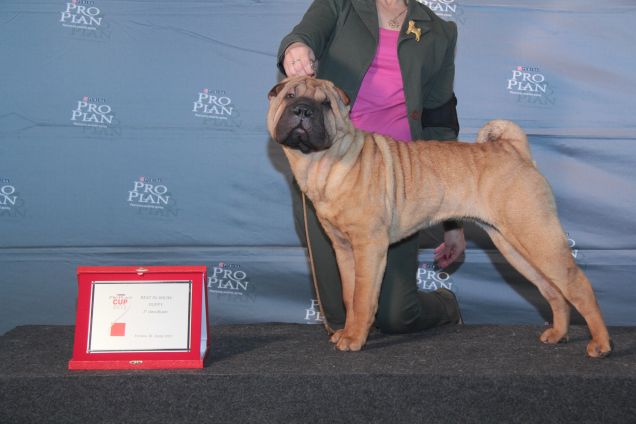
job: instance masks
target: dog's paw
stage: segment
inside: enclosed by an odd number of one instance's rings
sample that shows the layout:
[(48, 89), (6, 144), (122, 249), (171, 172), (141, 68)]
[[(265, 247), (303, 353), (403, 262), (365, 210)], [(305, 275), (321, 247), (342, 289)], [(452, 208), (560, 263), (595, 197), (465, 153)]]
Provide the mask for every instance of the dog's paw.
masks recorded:
[(347, 335), (343, 335), (336, 344), (336, 348), (341, 351), (360, 351), (364, 345), (364, 341)]
[(592, 340), (588, 343), (586, 351), (588, 356), (592, 358), (602, 358), (606, 357), (610, 354), (613, 349), (613, 344), (610, 340), (604, 343), (600, 343), (594, 340)]
[(540, 341), (546, 344), (550, 344), (567, 343), (568, 341), (568, 337), (566, 333), (558, 331), (553, 328), (549, 328), (543, 332), (540, 338)]
[(332, 336), (330, 338), (330, 342), (335, 344), (339, 343), (338, 342), (341, 338), (344, 330), (342, 329), (338, 329), (340, 330), (336, 330)]

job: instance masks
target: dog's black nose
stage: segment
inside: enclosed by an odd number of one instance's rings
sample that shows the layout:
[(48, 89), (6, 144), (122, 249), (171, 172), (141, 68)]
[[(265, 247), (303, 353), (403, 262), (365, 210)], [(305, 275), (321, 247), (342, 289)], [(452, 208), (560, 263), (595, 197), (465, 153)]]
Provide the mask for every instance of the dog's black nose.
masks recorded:
[(298, 116), (302, 118), (308, 118), (312, 116), (313, 112), (312, 110), (308, 105), (304, 104), (299, 104), (295, 106), (294, 106), (292, 110), (293, 113)]

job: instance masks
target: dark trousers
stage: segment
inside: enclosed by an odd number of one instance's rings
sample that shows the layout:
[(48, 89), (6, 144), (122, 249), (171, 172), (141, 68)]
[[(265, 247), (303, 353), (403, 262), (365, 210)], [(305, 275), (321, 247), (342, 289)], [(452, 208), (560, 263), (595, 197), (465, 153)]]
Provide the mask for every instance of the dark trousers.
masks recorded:
[[(436, 292), (418, 292), (416, 279), (418, 266), (418, 258), (419, 236), (415, 235), (389, 246), (386, 269), (383, 279), (375, 322), (375, 326), (385, 333), (404, 333), (415, 332), (448, 323), (450, 317), (446, 311), (454, 306), (445, 305), (445, 300)], [(328, 330), (333, 331), (344, 327), (345, 316), (340, 277), (334, 250), (319, 221), (311, 201), (299, 191), (298, 185), (294, 183), (296, 195), (301, 196), (302, 205), (294, 209), (304, 212), (305, 229), (315, 287)]]

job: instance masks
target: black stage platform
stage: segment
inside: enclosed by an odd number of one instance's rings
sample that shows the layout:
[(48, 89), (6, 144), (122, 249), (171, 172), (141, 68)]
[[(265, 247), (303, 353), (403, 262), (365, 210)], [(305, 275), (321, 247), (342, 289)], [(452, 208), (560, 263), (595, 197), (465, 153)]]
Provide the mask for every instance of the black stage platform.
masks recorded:
[(610, 331), (616, 346), (614, 354), (605, 360), (590, 360), (584, 354), (588, 336), (586, 327), (572, 326), (569, 344), (549, 346), (537, 342), (541, 327), (519, 326), (450, 326), (415, 335), (390, 336), (373, 333), (366, 348), (360, 353), (342, 353), (334, 350), (321, 326), (272, 324), (212, 327), (212, 348), (204, 369), (171, 371), (67, 371), (67, 363), (71, 356), (73, 341), (73, 327), (55, 326), (21, 326), (0, 337), (0, 423), (252, 423), (333, 423), (337, 422), (428, 423), (636, 423), (636, 327), (613, 327)]

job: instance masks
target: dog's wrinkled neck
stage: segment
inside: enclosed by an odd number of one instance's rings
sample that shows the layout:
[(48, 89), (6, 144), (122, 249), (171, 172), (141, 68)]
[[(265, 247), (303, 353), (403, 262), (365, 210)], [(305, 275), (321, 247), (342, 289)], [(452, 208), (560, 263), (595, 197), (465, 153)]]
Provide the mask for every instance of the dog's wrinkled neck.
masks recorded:
[(284, 150), (290, 164), (294, 176), (302, 191), (315, 203), (329, 198), (331, 188), (327, 182), (342, 181), (356, 164), (364, 142), (364, 133), (355, 130), (349, 134), (354, 134), (353, 137), (342, 136), (335, 140), (332, 146), (328, 149), (323, 151), (304, 154), (297, 150), (286, 148)]

